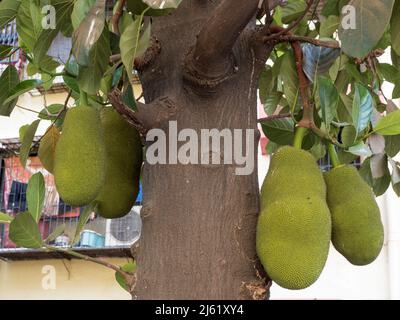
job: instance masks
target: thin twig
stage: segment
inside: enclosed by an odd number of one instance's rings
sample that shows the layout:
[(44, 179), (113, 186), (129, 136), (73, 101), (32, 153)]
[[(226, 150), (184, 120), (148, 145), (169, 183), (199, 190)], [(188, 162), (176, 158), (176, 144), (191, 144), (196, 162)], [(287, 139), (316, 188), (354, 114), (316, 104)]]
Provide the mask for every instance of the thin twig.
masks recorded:
[(317, 39), (312, 38), (303, 36), (290, 35), (288, 34), (289, 35), (284, 35), (277, 39), (280, 42), (295, 42), (297, 41), (310, 43), (316, 46), (318, 46), (336, 49), (340, 48), (340, 43), (334, 40), (330, 41), (324, 41)]
[(112, 30), (115, 34), (119, 35), (120, 34), (119, 25), (120, 18), (122, 17), (123, 11), (124, 5), (125, 7), (126, 0), (120, 0), (117, 5), (115, 12), (115, 14), (113, 15), (111, 23), (112, 23)]
[[(299, 18), (286, 28), (283, 28), (278, 32), (268, 36), (263, 37), (263, 41), (266, 42), (277, 39), (281, 36), (288, 33), (292, 30), (296, 28), (301, 22), (307, 14), (311, 8), (314, 2), (314, 0), (309, 0), (307, 4), (306, 10), (305, 10)], [(265, 32), (269, 32), (269, 26), (262, 31)]]
[(299, 79), (299, 87), (300, 95), (302, 100), (303, 108), (303, 116), (302, 120), (297, 124), (301, 127), (309, 128), (311, 129), (315, 127), (313, 111), (313, 107), (310, 101), (309, 93), (308, 89), (309, 81), (303, 70), (303, 55), (300, 43), (299, 41), (291, 43), (295, 56), (296, 67)]
[(16, 105), (16, 107), (22, 109), (36, 114), (40, 114), (41, 113), (35, 110), (30, 109), (19, 105)]

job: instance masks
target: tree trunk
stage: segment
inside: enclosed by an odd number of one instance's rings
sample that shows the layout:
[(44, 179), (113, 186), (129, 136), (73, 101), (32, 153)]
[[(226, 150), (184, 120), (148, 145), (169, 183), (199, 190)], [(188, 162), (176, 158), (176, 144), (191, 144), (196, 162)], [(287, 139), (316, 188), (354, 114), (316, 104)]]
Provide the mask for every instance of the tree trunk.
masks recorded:
[(211, 66), (207, 72), (211, 80), (201, 81), (194, 76), (188, 64), (196, 42), (196, 37), (220, 1), (185, 0), (172, 15), (153, 19), (152, 33), (160, 43), (161, 51), (140, 73), (146, 104), (162, 97), (168, 97), (173, 103), (174, 115), (157, 125), (168, 134), (168, 121), (177, 121), (178, 130), (189, 128), (196, 130), (200, 136), (200, 129), (242, 129), (244, 145), (246, 129), (255, 129), (254, 169), (252, 174), (243, 176), (236, 175), (236, 165), (184, 165), (180, 164), (156, 165), (145, 164), (143, 171), (144, 203), (142, 211), (143, 225), (141, 239), (135, 254), (137, 261), (137, 282), (133, 295), (139, 299), (264, 299), (267, 292), (264, 280), (257, 271), (258, 260), (256, 256), (255, 245), (256, 222), (259, 210), (259, 192), (257, 172), (257, 151), (259, 135), (257, 128), (257, 90), (258, 78), (270, 50), (257, 48), (252, 41), (255, 25), (254, 19), (249, 23), (235, 43), (226, 79), (215, 81), (214, 70)]

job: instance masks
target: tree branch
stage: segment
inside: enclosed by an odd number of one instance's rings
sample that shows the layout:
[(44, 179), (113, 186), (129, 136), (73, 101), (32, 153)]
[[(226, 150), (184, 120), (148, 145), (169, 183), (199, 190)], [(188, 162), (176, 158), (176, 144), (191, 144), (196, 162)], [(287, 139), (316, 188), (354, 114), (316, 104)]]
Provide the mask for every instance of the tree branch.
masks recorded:
[(299, 41), (291, 43), (295, 56), (296, 67), (299, 79), (299, 88), (303, 106), (303, 116), (302, 120), (297, 124), (301, 127), (313, 129), (315, 127), (313, 109), (313, 107), (310, 101), (308, 89), (309, 82), (303, 70), (303, 55), (300, 43)]
[(308, 37), (303, 36), (289, 35), (283, 35), (277, 40), (280, 42), (299, 42), (297, 41), (310, 43), (316, 46), (326, 47), (328, 48), (339, 49), (340, 47), (340, 43), (334, 40), (330, 41), (325, 41)]
[(142, 136), (145, 136), (149, 130), (160, 127), (165, 122), (171, 119), (178, 111), (178, 106), (173, 100), (168, 97), (162, 97), (157, 99), (151, 103), (145, 104), (137, 102), (137, 111), (133, 110), (124, 104), (121, 91), (116, 88), (108, 94), (109, 100), (118, 113), (120, 113), (128, 123), (137, 129)]
[[(196, 45), (188, 55), (186, 63), (187, 74), (189, 79), (199, 79), (200, 84), (213, 86), (225, 80), (229, 74), (233, 72), (234, 61), (232, 55), (232, 49), (236, 41), (241, 33), (257, 12), (262, 1), (258, 0), (223, 0), (205, 24), (198, 36)], [(269, 2), (270, 10), (280, 4), (281, 0), (264, 0)]]
[(114, 14), (111, 20), (112, 27), (112, 31), (116, 34), (118, 35), (120, 34), (119, 27), (119, 23), (121, 16), (122, 18), (123, 11), (124, 5), (125, 7), (126, 0), (122, 0), (118, 1), (116, 9)]

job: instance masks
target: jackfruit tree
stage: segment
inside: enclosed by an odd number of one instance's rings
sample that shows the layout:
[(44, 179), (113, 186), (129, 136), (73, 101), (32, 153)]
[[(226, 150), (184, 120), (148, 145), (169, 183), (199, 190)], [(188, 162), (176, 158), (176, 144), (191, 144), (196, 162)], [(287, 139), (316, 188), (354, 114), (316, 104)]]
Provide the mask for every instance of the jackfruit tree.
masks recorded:
[[(400, 98), (400, 0), (118, 0), (2, 0), (0, 4), (0, 28), (15, 20), (19, 37), (19, 47), (0, 46), (1, 61), (8, 60), (19, 49), (26, 58), (26, 73), (34, 78), (25, 80), (11, 63), (0, 76), (0, 115), (7, 117), (21, 107), (17, 98), (34, 89), (49, 90), (57, 77), (62, 77), (69, 93), (64, 104), (46, 105), (35, 121), (21, 129), (20, 162), (25, 165), (30, 152), (38, 147), (33, 138), (40, 122), (47, 122), (48, 129), (41, 139), (38, 152), (43, 166), (54, 175), (59, 194), (68, 204), (85, 207), (79, 221), (73, 246), (92, 211), (109, 219), (125, 216), (135, 201), (140, 182), (143, 186), (142, 231), (140, 240), (131, 250), (134, 262), (124, 266), (113, 266), (95, 258), (84, 256), (70, 249), (50, 246), (49, 242), (61, 229), (43, 240), (38, 228), (43, 206), (44, 182), (40, 173), (33, 175), (28, 187), (28, 212), (12, 216), (0, 212), (0, 223), (10, 224), (9, 236), (19, 246), (41, 250), (58, 251), (110, 267), (116, 272), (117, 280), (137, 299), (267, 299), (272, 282), (290, 289), (302, 289), (314, 283), (323, 271), (331, 243), (351, 264), (360, 265), (372, 264), (382, 249), (384, 233), (380, 213), (375, 198), (384, 194), (391, 186), (400, 197), (400, 163), (395, 159), (400, 151), (400, 109), (396, 99)], [(260, 192), (257, 168), (259, 124), (269, 141), (265, 150), (272, 156), (271, 165)], [(238, 174), (241, 163), (216, 147), (227, 142), (227, 131), (232, 133), (234, 148), (254, 158), (254, 169), (248, 174)], [(176, 161), (177, 146), (193, 145), (193, 136), (199, 137), (204, 129), (222, 132), (208, 149), (202, 149), (198, 140), (195, 149), (178, 149), (187, 161)], [(170, 137), (180, 131), (176, 144), (167, 141), (156, 154), (172, 160), (166, 163), (154, 162), (148, 153), (163, 141), (154, 137), (155, 128)], [(317, 161), (329, 157), (334, 168), (326, 174), (318, 167)], [(69, 41), (68, 54), (52, 50), (60, 39)], [(260, 119), (257, 112), (260, 101), (268, 117)], [(143, 94), (136, 91), (139, 81)], [(207, 161), (195, 162), (197, 157)]]

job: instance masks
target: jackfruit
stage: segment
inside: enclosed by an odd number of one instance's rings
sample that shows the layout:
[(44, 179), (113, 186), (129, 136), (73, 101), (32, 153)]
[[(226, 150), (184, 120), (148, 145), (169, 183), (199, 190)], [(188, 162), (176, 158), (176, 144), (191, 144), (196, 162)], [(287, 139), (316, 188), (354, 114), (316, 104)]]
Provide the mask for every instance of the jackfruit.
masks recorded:
[(105, 168), (106, 176), (104, 184), (96, 200), (98, 213), (105, 218), (113, 219), (122, 217), (129, 213), (135, 203), (139, 189), (139, 183), (142, 160), (142, 146), (139, 134), (136, 129), (131, 126), (112, 108), (104, 108), (101, 113), (101, 119), (105, 137), (106, 163)]
[(80, 106), (67, 111), (61, 135), (57, 144), (55, 153), (54, 170), (54, 174), (56, 186), (61, 198), (68, 204), (74, 206), (83, 206), (88, 204), (95, 199), (104, 183), (105, 153), (103, 134), (99, 112), (92, 107)]
[(331, 220), (329, 210), (326, 203), (326, 188), (323, 177), (312, 155), (305, 151), (286, 146), (279, 149), (272, 158), (269, 170), (262, 187), (261, 196), (262, 209), (258, 221), (256, 239), (257, 253), (263, 266), (269, 277), (279, 285), (288, 289), (303, 289), (314, 283), (319, 277), (325, 265), (328, 256), (331, 233)]
[(374, 261), (377, 257), (382, 249), (384, 237), (384, 231), (381, 219), (380, 211), (371, 188), (367, 184), (362, 178), (355, 167), (348, 165), (344, 165), (336, 168), (325, 174), (325, 179), (328, 191), (327, 196), (327, 201), (331, 212), (332, 220), (332, 242), (335, 248), (350, 262), (355, 265), (366, 265)]

